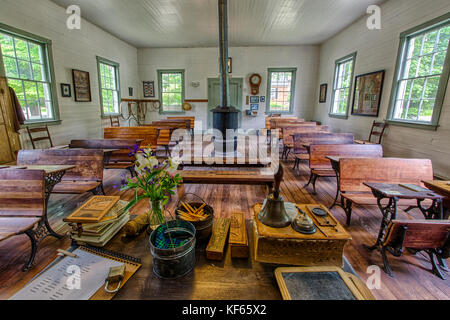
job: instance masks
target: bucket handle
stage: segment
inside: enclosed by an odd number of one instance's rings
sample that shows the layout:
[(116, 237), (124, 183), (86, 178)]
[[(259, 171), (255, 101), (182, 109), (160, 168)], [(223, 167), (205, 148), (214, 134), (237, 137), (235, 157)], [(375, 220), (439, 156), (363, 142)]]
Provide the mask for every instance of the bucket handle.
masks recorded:
[(202, 201), (205, 205), (209, 206), (209, 204), (199, 196), (197, 194), (191, 193), (185, 193), (185, 194), (178, 202), (176, 207), (178, 208), (179, 207), (182, 200), (186, 200), (186, 196), (188, 195), (192, 195), (196, 197)]

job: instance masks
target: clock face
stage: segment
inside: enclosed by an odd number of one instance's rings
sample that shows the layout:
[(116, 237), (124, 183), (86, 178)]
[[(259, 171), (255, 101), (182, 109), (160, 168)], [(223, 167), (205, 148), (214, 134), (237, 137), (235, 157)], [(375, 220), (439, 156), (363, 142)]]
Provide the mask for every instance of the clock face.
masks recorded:
[(251, 78), (251, 82), (256, 85), (259, 83), (259, 77), (255, 76)]

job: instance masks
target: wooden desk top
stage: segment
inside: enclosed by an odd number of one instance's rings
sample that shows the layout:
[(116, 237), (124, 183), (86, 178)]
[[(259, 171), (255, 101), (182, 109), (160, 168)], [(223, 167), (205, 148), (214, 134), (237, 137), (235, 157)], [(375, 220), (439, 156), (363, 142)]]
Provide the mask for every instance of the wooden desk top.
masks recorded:
[[(136, 238), (123, 238), (117, 235), (104, 249), (125, 253), (142, 259), (142, 267), (125, 285), (114, 298), (120, 300), (194, 300), (239, 300), (243, 299), (254, 300), (282, 300), (281, 294), (276, 281), (274, 271), (278, 266), (259, 263), (254, 261), (254, 252), (250, 250), (251, 259), (231, 259), (231, 251), (227, 247), (224, 261), (207, 261), (205, 252), (207, 243), (198, 245), (196, 252), (196, 267), (192, 273), (183, 278), (175, 280), (163, 280), (156, 277), (152, 270), (152, 259), (149, 246), (149, 236), (145, 233)], [(252, 221), (247, 221), (248, 234), (252, 234)], [(253, 248), (253, 237), (249, 237), (250, 248)]]
[(444, 196), (449, 197), (450, 197), (450, 181), (423, 181), (423, 182), (426, 186), (428, 188)]
[(70, 170), (76, 168), (76, 166), (70, 165), (29, 165), (25, 166), (11, 166), (3, 168), (1, 166), (0, 169), (19, 170), (41, 170), (45, 171), (45, 174), (48, 175), (57, 173)]
[(443, 198), (444, 197), (430, 190), (426, 191), (427, 189), (423, 188), (422, 187), (423, 191), (414, 191), (404, 187), (398, 184), (371, 183), (363, 183), (373, 190), (381, 194), (386, 198), (390, 198), (409, 199), (427, 199), (434, 200)]

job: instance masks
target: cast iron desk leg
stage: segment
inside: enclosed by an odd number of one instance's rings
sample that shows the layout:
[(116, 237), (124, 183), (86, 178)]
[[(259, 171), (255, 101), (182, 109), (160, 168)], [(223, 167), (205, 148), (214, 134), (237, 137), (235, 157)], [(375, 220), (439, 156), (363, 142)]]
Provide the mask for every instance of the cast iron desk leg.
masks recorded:
[(377, 198), (378, 206), (382, 213), (383, 217), (377, 241), (375, 245), (371, 247), (367, 247), (368, 251), (373, 251), (381, 248), (384, 238), (389, 222), (396, 219), (397, 214), (397, 210), (398, 198), (394, 197), (389, 199), (388, 205), (384, 207), (381, 203), (383, 199), (383, 195), (376, 193), (378, 192), (372, 191)]

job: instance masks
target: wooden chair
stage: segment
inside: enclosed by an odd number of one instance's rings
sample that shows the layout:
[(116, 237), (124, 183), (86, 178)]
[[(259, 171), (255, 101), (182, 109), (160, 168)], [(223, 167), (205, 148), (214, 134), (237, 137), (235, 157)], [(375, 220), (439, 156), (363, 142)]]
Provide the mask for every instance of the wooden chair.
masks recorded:
[(121, 127), (120, 122), (119, 116), (110, 116), (111, 127)]
[(103, 150), (67, 149), (65, 150), (21, 150), (18, 155), (17, 163), (19, 166), (36, 165), (75, 165), (76, 167), (66, 172), (62, 179), (62, 181), (55, 186), (52, 193), (59, 194), (83, 194), (89, 192), (93, 193), (94, 195), (105, 194), (103, 186)]
[(321, 132), (325, 133), (329, 132), (329, 126), (317, 126), (305, 125), (303, 126), (299, 125), (297, 126), (287, 127), (283, 128), (282, 132), (283, 138), (283, 151), (282, 158), (288, 160), (289, 155), (294, 147), (294, 138), (293, 138), (295, 134), (304, 134), (312, 132)]
[[(377, 158), (349, 158), (340, 160), (340, 171), (339, 188), (341, 193), (341, 203), (347, 216), (347, 225), (351, 225), (352, 205), (367, 206), (377, 206), (377, 200), (374, 196), (370, 188), (364, 185), (365, 182), (400, 184), (412, 184), (424, 186), (422, 181), (433, 180), (433, 169), (431, 160), (421, 159)], [(417, 205), (417, 200), (411, 200), (401, 199), (398, 203), (398, 207), (408, 207)]]
[(105, 169), (124, 169), (130, 172), (132, 177), (136, 175), (134, 168), (135, 164), (134, 163), (136, 159), (135, 156), (130, 157), (130, 148), (136, 145), (140, 145), (137, 139), (92, 139), (88, 140), (72, 140), (68, 148), (75, 149), (121, 149), (113, 153), (110, 157), (108, 163), (105, 164)]
[[(27, 127), (27, 131), (29, 136), (30, 141), (32, 145), (33, 149), (37, 149), (36, 142), (45, 141), (49, 141), (50, 147), (49, 149), (64, 149), (68, 147), (67, 145), (58, 146), (54, 147), (49, 130), (47, 125), (43, 127), (33, 128)], [(41, 135), (37, 137), (32, 134), (36, 134), (34, 133), (44, 133), (44, 135)]]
[(315, 132), (310, 133), (302, 134), (294, 134), (294, 148), (295, 162), (293, 170), (299, 170), (300, 161), (305, 160), (309, 160), (310, 156), (307, 149), (304, 146), (304, 144), (318, 145), (321, 144), (354, 144), (354, 135), (350, 133), (333, 133)]
[(450, 256), (450, 221), (446, 220), (440, 221), (421, 220), (413, 221), (408, 221), (396, 220), (391, 222), (387, 230), (386, 236), (383, 242), (381, 252), (386, 273), (393, 277), (393, 274), (387, 258), (387, 251), (396, 257), (401, 257), (405, 248), (411, 249), (415, 251), (425, 251), (430, 257), (432, 265), (432, 272), (441, 279), (446, 280), (436, 261), (436, 258), (443, 259), (448, 259)]
[(368, 140), (356, 140), (355, 143), (362, 144), (372, 144), (372, 137), (376, 136), (377, 138), (378, 136), (378, 142), (377, 140), (376, 144), (381, 144), (385, 131), (387, 127), (387, 123), (374, 121), (372, 127)]
[(0, 170), (0, 242), (18, 235), (26, 234), (31, 242), (31, 254), (22, 271), (28, 271), (33, 265), (38, 245), (38, 239), (34, 230), (35, 226), (42, 221), (45, 211), (45, 188), (44, 171), (32, 170), (5, 170)]
[(361, 145), (357, 144), (341, 145), (330, 145), (324, 144), (322, 145), (310, 145), (310, 157), (309, 164), (311, 172), (310, 180), (309, 181), (305, 188), (312, 184), (313, 186), (314, 194), (316, 194), (316, 183), (318, 178), (327, 177), (336, 177), (336, 174), (331, 165), (330, 160), (326, 157), (331, 156), (354, 158), (383, 158), (383, 149), (381, 145)]

